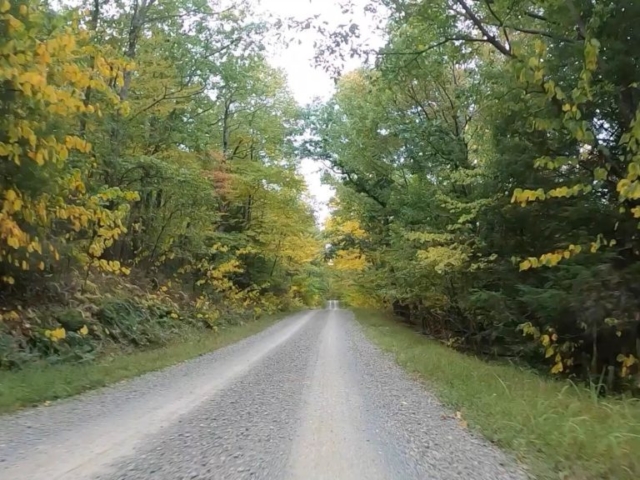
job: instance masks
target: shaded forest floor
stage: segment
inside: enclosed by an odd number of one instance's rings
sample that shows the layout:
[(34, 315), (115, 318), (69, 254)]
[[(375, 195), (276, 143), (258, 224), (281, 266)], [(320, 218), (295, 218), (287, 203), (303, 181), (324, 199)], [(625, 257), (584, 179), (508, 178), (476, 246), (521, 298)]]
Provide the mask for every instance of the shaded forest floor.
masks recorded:
[(553, 380), (539, 376), (535, 372), (507, 364), (490, 364), (472, 356), (462, 354), (415, 333), (383, 313), (360, 310), (355, 313), (369, 337), (385, 351), (393, 355), (401, 366), (427, 383), (443, 402), (456, 409), (471, 429), (479, 432), (496, 444), (512, 452), (537, 479), (591, 479), (614, 478), (622, 480), (640, 478), (640, 400), (627, 398), (599, 398), (593, 391), (569, 382)]

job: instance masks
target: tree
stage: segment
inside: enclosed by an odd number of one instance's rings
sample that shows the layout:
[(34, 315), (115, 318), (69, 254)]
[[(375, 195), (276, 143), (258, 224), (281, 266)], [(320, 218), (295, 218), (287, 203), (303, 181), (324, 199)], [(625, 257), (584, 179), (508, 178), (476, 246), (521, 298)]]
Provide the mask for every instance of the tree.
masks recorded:
[(25, 358), (52, 355), (71, 359), (97, 349), (105, 340), (142, 345), (160, 342), (194, 325), (213, 329), (221, 319), (252, 318), (262, 313), (321, 303), (324, 286), (321, 243), (303, 180), (297, 172), (292, 140), (301, 114), (287, 87), (284, 75), (269, 65), (264, 53), (265, 35), (273, 25), (250, 10), (250, 2), (136, 0), (112, 3), (86, 2), (87, 10), (32, 0), (0, 1), (0, 205), (0, 296), (7, 307), (0, 311), (0, 366), (15, 366)]
[[(365, 271), (368, 285), (375, 284), (385, 302), (420, 325), (423, 331), (477, 352), (522, 356), (537, 364), (542, 359), (554, 373), (577, 373), (593, 378), (605, 371), (618, 372), (618, 381), (609, 373), (609, 387), (625, 385), (639, 355), (636, 282), (637, 256), (636, 184), (640, 170), (636, 166), (637, 58), (623, 54), (635, 37), (631, 27), (640, 14), (634, 1), (609, 6), (579, 1), (488, 1), (445, 0), (432, 2), (372, 1), (370, 12), (382, 5), (390, 13), (386, 24), (387, 44), (375, 53), (376, 64), (341, 77), (335, 98), (309, 112), (308, 124), (314, 135), (306, 150), (331, 166), (330, 182), (338, 185), (338, 216), (357, 223), (369, 241), (336, 247), (353, 259), (354, 249), (370, 261)], [(337, 35), (337, 45), (351, 38)]]

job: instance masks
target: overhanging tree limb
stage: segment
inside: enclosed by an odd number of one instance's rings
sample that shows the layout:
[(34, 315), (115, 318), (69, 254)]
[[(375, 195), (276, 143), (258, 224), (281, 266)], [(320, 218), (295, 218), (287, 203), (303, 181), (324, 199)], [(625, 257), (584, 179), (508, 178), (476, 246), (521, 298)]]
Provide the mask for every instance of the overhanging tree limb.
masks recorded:
[(463, 9), (466, 15), (465, 15), (475, 26), (479, 30), (489, 43), (504, 55), (508, 57), (514, 57), (510, 49), (501, 42), (487, 29), (485, 25), (464, 0), (455, 0), (458, 5)]

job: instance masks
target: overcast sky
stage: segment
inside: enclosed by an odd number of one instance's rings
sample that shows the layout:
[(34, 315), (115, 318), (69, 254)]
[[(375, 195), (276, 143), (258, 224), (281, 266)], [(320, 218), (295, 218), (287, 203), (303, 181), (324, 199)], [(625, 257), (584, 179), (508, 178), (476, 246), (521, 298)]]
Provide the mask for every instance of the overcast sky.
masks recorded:
[[(311, 30), (301, 33), (298, 37), (302, 44), (294, 42), (286, 48), (282, 48), (270, 54), (270, 60), (273, 65), (283, 69), (288, 76), (290, 88), (299, 104), (304, 105), (310, 102), (317, 97), (328, 100), (333, 92), (334, 84), (329, 75), (322, 70), (313, 66), (314, 49), (313, 44), (317, 36)], [(349, 21), (352, 17), (347, 18), (342, 14), (337, 0), (258, 0), (261, 10), (282, 17), (292, 17), (298, 19), (305, 19), (315, 15), (321, 15), (321, 20), (326, 20), (333, 26)], [(302, 159), (300, 169), (307, 181), (310, 192), (315, 200), (315, 205), (320, 223), (324, 222), (328, 215), (327, 203), (333, 194), (330, 188), (321, 184), (320, 165), (308, 159)], [(354, 0), (356, 12), (355, 19), (358, 24), (366, 29), (367, 21), (363, 9), (368, 0)], [(359, 65), (358, 60), (353, 60), (347, 65), (347, 69), (356, 69)]]

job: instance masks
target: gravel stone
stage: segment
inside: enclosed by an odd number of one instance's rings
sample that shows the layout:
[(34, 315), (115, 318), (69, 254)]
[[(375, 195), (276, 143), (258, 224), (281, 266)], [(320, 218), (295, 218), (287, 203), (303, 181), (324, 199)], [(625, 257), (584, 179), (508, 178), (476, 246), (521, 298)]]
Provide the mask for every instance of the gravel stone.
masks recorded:
[(366, 338), (350, 312), (343, 310), (302, 311), (252, 337), (197, 359), (75, 398), (0, 418), (0, 479), (5, 480), (72, 480), (281, 479), (292, 480), (461, 479), (522, 480), (527, 477), (509, 456), (467, 430), (422, 385), (414, 381)]

